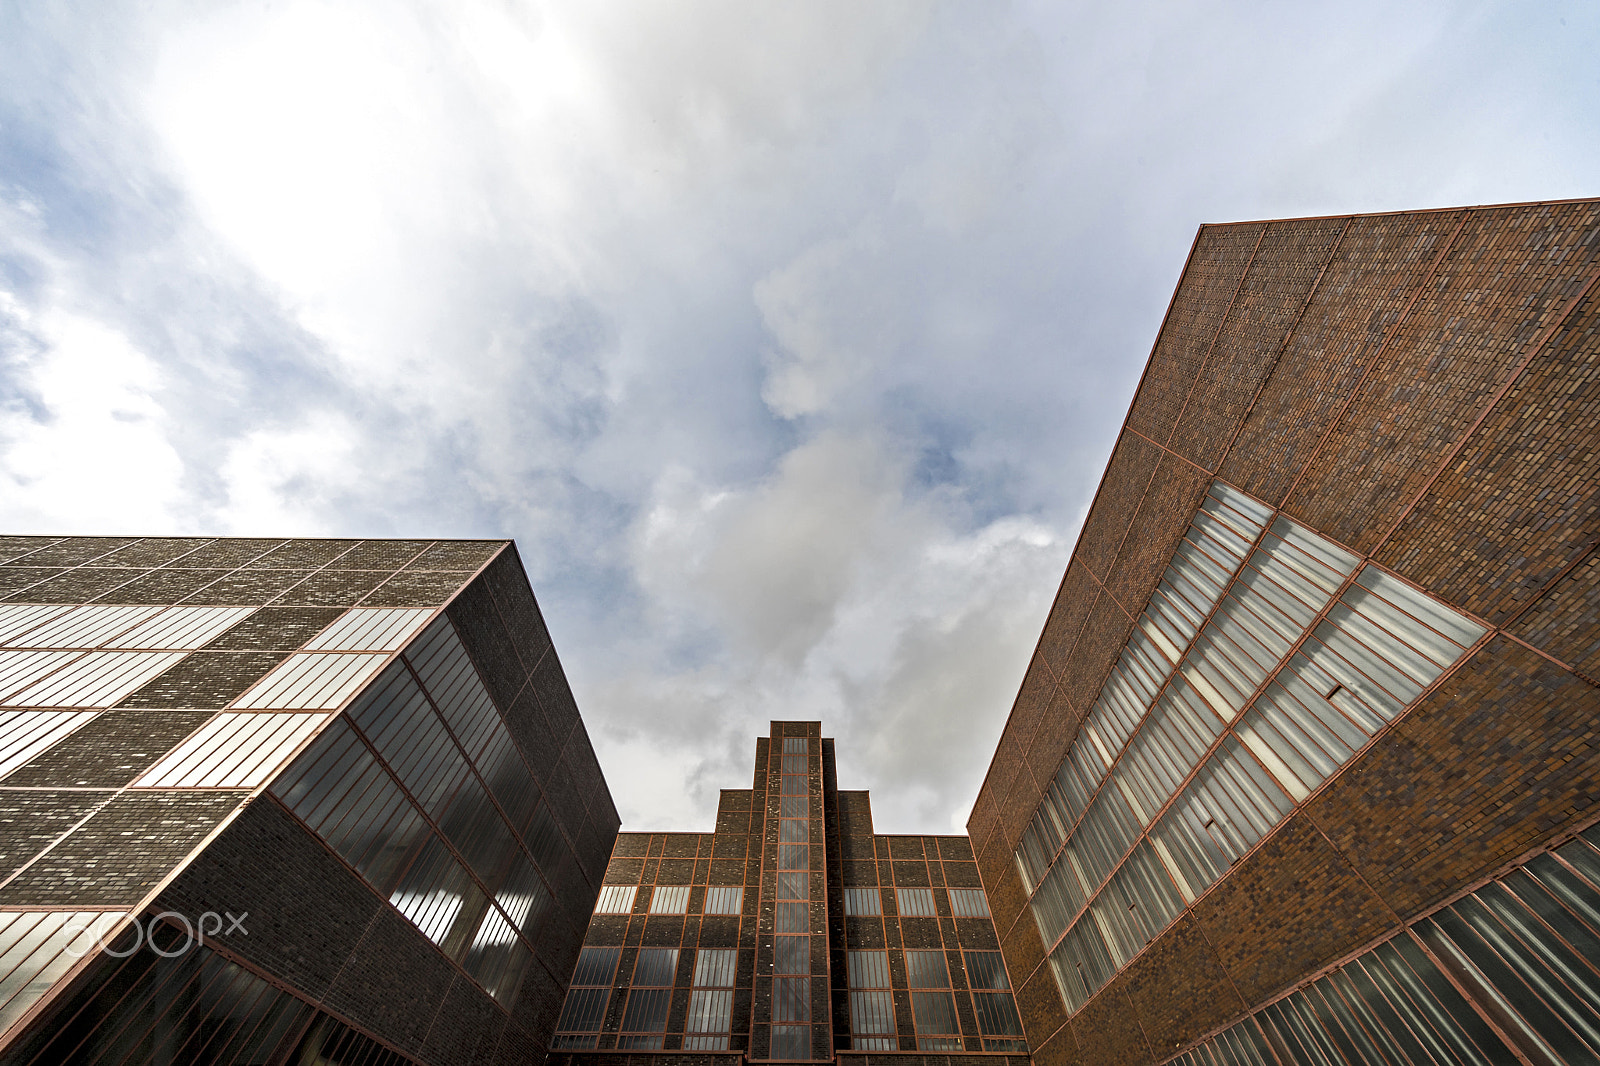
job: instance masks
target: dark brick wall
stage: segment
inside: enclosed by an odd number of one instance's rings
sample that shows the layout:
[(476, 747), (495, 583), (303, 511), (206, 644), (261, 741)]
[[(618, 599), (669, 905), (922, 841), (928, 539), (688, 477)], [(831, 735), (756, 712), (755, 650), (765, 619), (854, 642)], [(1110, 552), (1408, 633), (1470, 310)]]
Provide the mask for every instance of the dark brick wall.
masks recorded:
[[(968, 824), (1037, 1060), (1110, 1064), (1158, 1059), (1594, 814), (1600, 637), (1600, 480), (1593, 413), (1600, 395), (1600, 203), (1586, 202), (1202, 227)], [(1027, 913), (1011, 852), (1212, 477), (1221, 477), (1388, 567), (1501, 631), (1356, 760), (1071, 1020), (1065, 1016)]]

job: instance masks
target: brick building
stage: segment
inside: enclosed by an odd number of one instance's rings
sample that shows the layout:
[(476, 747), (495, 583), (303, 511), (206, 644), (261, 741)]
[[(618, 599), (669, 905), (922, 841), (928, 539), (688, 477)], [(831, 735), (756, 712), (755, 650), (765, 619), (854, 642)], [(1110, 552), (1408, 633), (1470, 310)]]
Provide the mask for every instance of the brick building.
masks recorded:
[(527, 1063), (543, 1057), (618, 826), (617, 815), (513, 544), (491, 542), (0, 537), (0, 1063), (211, 1063), (382, 1064)]
[(968, 824), (1033, 1057), (1045, 1064), (1563, 1063), (1600, 1061), (1600, 687), (1600, 202), (1586, 201), (1205, 226), (1200, 229)]
[(774, 722), (770, 736), (757, 739), (752, 788), (722, 791), (714, 833), (622, 833), (618, 837), (552, 1046), (551, 1063), (570, 1066), (652, 1062), (735, 1064), (744, 1060), (859, 1061), (884, 1057), (912, 1066), (972, 1062), (1024, 1065), (1027, 1056), (1010, 984), (971, 849), (965, 836), (905, 836), (874, 834), (868, 793), (837, 788), (833, 740), (822, 737), (818, 722)]

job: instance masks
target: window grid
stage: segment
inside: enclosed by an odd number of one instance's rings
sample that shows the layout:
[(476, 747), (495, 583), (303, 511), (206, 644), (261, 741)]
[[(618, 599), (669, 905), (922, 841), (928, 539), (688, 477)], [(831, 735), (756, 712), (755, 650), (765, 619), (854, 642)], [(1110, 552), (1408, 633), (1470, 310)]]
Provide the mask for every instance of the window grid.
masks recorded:
[(932, 888), (905, 888), (897, 887), (895, 890), (897, 910), (902, 917), (937, 917)]
[(941, 950), (907, 949), (904, 954), (919, 1051), (961, 1051), (963, 1047), (945, 953)]
[(811, 758), (809, 737), (784, 737), (769, 765), (777, 780), (777, 838), (775, 864), (774, 916), (769, 1058), (807, 1061), (811, 1056), (811, 958), (810, 912), (811, 826), (809, 805)]
[[(1480, 1065), (1511, 1061), (1516, 1053), (1532, 1061), (1580, 1062), (1600, 1059), (1600, 1054), (1600, 901), (1600, 826), (1591, 826), (1578, 837), (1530, 859), (1462, 897), (1413, 923), (1411, 927), (1167, 1062), (1179, 1066), (1209, 1066), (1216, 1061), (1313, 1066), (1337, 1057), (1340, 1047), (1362, 1060)], [(1498, 1033), (1484, 1021), (1484, 1012), (1501, 1017)]]
[[(534, 950), (536, 928), (553, 895), (526, 857), (550, 867), (552, 845), (561, 840), (524, 760), (513, 744), (497, 750), (488, 740), (505, 727), (448, 619), (440, 617), (309, 747), (271, 789), (292, 812), (328, 842), (446, 954), (508, 1010)], [(450, 722), (463, 700), (491, 718), (473, 760)], [(448, 690), (420, 683), (416, 663), (454, 662)], [(509, 825), (499, 797), (512, 797), (513, 787), (534, 799), (519, 805), (535, 812), (528, 824)], [(484, 788), (479, 760), (496, 757), (496, 789)], [(386, 752), (400, 761), (386, 763)]]
[(663, 1048), (679, 954), (679, 948), (646, 947), (638, 949), (617, 1042), (618, 1049), (658, 1050)]
[(685, 1026), (684, 1051), (729, 1051), (733, 992), (737, 966), (737, 949), (702, 949), (696, 953), (689, 1005)]
[[(733, 1028), (732, 1012), (738, 967), (738, 947), (698, 947), (692, 922), (676, 946), (678, 965), (675, 977), (666, 984), (640, 984), (638, 958), (624, 955), (622, 965), (628, 968), (633, 957), (634, 981), (623, 980), (623, 988), (664, 991), (664, 996), (640, 994), (629, 1021), (627, 1001), (620, 999), (611, 1002), (612, 1019), (595, 1032), (565, 1031), (566, 1022), (552, 1040), (551, 1048), (591, 1049), (650, 1050), (719, 1051), (737, 1050), (747, 1030)], [(635, 894), (646, 890), (652, 900), (668, 889), (687, 889), (687, 910), (713, 914), (719, 909), (718, 899), (725, 896), (728, 902), (719, 907), (740, 922), (744, 885), (705, 886), (698, 879), (691, 885), (651, 884), (647, 878), (644, 885), (607, 885), (603, 889)], [(680, 834), (641, 834), (639, 850), (625, 853), (628, 858), (680, 861), (699, 867), (714, 855), (731, 859), (714, 850), (714, 834), (690, 834), (689, 849), (662, 841)], [(668, 1004), (663, 1030), (636, 1028), (653, 1022), (650, 1012), (659, 1002)], [(630, 904), (627, 923), (658, 921), (648, 903), (636, 912)], [(619, 952), (628, 934), (613, 927), (604, 939), (612, 940)], [(657, 865), (655, 876), (681, 880), (682, 874)], [(723, 944), (737, 944), (739, 934), (723, 925), (717, 937), (732, 935)], [(696, 903), (696, 890), (704, 893), (704, 903)], [(588, 935), (595, 936), (597, 926), (591, 925)], [(701, 925), (700, 936), (706, 938), (706, 927)], [(748, 988), (751, 977), (747, 972), (744, 979)]]
[(896, 1051), (898, 1046), (893, 998), (886, 950), (850, 950), (847, 954), (848, 997), (852, 1032), (852, 1049), (860, 1051)]
[[(1482, 637), (1482, 627), (1321, 537), (1220, 483), (1215, 483), (1163, 581), (1181, 584), (1197, 563), (1214, 565), (1207, 596), (1215, 606), (1202, 622), (1159, 633), (1153, 618), (1172, 604), (1156, 596), (1125, 649), (1026, 832), (1015, 857), (1064, 1002), (1072, 1014), (1246, 851), (1309, 794), (1306, 777), (1319, 784)], [(1271, 702), (1285, 677), (1291, 684), (1303, 675), (1328, 679), (1324, 700), (1333, 713), (1310, 721), (1303, 705)], [(1339, 731), (1360, 737), (1339, 762), (1327, 761)], [(1388, 671), (1361, 640), (1386, 640), (1383, 651), (1404, 665)], [(1194, 633), (1187, 648), (1171, 637)]]

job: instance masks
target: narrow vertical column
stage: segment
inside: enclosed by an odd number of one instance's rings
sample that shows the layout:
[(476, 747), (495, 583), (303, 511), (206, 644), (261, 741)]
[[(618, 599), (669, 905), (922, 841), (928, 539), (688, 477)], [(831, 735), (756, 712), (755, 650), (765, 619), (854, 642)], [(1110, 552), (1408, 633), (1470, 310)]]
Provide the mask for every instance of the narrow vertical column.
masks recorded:
[(829, 1017), (826, 858), (820, 723), (775, 722), (764, 765), (757, 768), (757, 790), (764, 788), (761, 865), (761, 887), (750, 1058), (802, 1062), (832, 1057)]

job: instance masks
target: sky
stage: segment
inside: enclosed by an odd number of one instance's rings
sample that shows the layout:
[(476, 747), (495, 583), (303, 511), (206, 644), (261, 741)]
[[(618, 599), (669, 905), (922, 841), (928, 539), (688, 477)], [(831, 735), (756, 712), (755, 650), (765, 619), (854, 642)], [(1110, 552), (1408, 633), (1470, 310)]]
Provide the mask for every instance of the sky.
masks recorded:
[(710, 830), (719, 788), (748, 787), (754, 741), (773, 719), (818, 719), (837, 745), (840, 785), (871, 790), (879, 832), (961, 832), (1197, 228), (1201, 223), (1600, 195), (1600, 6), (1592, 3), (1039, 3), (807, 2), (541, 3), (530, 0), (277, 0), (249, 3), (0, 1), (0, 529), (15, 533), (515, 537), (627, 830)]

